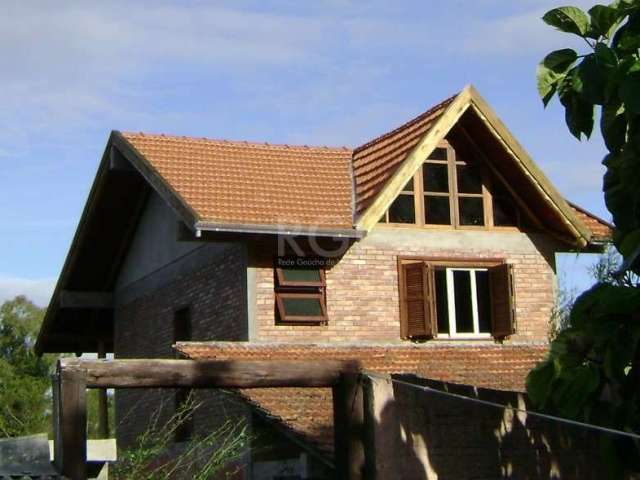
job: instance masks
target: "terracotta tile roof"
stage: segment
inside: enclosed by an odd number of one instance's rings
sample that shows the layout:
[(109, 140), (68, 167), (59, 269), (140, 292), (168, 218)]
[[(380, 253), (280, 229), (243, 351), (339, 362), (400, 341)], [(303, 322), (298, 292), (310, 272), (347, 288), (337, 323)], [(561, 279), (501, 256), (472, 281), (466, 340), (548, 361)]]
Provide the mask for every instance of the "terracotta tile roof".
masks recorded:
[[(194, 359), (293, 360), (298, 359), (313, 360), (334, 359), (339, 360), (358, 359), (366, 370), (381, 373), (412, 373), (424, 378), (501, 390), (524, 391), (524, 381), (527, 374), (546, 354), (548, 346), (543, 344), (495, 345), (429, 343), (417, 345), (383, 345), (287, 344), (232, 342), (189, 342), (177, 344), (176, 348), (186, 356)], [(277, 389), (242, 389), (240, 394), (265, 415), (279, 422), (302, 439), (323, 452), (330, 454), (333, 448), (333, 427), (331, 390), (322, 388), (281, 388)]]
[[(353, 229), (353, 219), (367, 208), (411, 151), (431, 128), (456, 97), (454, 95), (399, 127), (368, 142), (352, 151), (345, 147), (315, 147), (280, 145), (137, 133), (122, 133), (124, 137), (143, 158), (157, 171), (163, 180), (197, 216), (200, 222), (223, 225), (316, 227), (320, 229)], [(596, 240), (611, 239), (611, 225), (577, 206), (571, 204), (579, 219), (591, 229)]]
[(403, 125), (355, 149), (353, 153), (353, 163), (356, 203), (356, 214), (363, 212), (367, 208), (411, 151), (428, 132), (444, 112), (449, 104), (456, 98), (457, 94), (431, 108)]
[(323, 228), (353, 228), (352, 210), (351, 149), (340, 148), (276, 145), (137, 133), (122, 133), (123, 136), (197, 215), (200, 221), (221, 224), (290, 225), (316, 226)]
[(592, 233), (595, 240), (603, 240), (607, 241), (612, 239), (613, 233), (615, 227), (610, 223), (587, 211), (572, 202), (568, 202), (576, 215), (589, 229)]

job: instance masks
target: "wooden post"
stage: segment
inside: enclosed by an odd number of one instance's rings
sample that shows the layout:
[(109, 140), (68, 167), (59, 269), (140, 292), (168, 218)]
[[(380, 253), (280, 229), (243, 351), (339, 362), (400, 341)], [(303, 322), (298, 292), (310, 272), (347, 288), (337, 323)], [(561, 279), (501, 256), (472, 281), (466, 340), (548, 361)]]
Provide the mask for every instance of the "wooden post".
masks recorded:
[(55, 446), (54, 464), (62, 475), (72, 480), (87, 480), (87, 437), (86, 428), (87, 424), (86, 409), (86, 373), (81, 370), (61, 370), (59, 362), (57, 374), (54, 379), (54, 424)]
[(337, 479), (346, 480), (360, 480), (365, 478), (365, 448), (364, 437), (365, 433), (364, 424), (364, 403), (362, 383), (360, 374), (352, 372), (341, 373), (340, 381), (333, 388), (334, 420), (334, 443)]
[[(102, 388), (98, 390), (98, 438), (105, 439), (109, 439), (109, 418), (108, 405), (107, 388)], [(100, 340), (98, 343), (98, 359), (105, 359), (106, 355), (104, 341)]]

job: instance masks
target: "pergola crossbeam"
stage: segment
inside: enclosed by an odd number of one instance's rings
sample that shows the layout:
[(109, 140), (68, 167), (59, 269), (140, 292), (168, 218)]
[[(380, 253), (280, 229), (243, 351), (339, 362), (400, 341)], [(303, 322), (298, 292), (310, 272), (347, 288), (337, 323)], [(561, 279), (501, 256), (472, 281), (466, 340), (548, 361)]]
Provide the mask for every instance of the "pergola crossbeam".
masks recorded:
[(361, 479), (364, 466), (363, 417), (362, 386), (359, 380), (359, 364), (355, 361), (250, 361), (157, 359), (95, 360), (65, 358), (58, 361), (57, 372), (54, 378), (54, 406), (55, 464), (61, 474), (73, 480), (85, 480), (87, 475), (86, 458), (86, 388), (269, 388), (292, 387), (321, 387), (332, 388), (335, 408), (335, 442), (339, 452), (336, 463), (338, 479), (351, 480)]

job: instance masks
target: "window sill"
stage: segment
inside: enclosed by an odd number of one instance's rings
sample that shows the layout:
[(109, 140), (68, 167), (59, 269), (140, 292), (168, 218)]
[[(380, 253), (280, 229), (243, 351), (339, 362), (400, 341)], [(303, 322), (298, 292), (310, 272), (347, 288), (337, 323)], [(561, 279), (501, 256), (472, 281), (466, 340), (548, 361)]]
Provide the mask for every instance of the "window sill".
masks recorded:
[(447, 335), (439, 335), (432, 340), (447, 341), (463, 341), (467, 340), (480, 341), (484, 340), (484, 341), (488, 340), (495, 341), (494, 337), (490, 334), (471, 334), (467, 335), (453, 335), (455, 336)]

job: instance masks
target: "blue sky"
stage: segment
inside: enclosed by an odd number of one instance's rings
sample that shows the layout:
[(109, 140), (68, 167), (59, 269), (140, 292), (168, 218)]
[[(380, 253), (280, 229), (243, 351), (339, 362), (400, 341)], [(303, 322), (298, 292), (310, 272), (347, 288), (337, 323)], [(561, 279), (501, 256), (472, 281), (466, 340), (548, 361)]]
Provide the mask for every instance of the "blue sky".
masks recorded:
[[(608, 219), (600, 192), (603, 149), (601, 139), (579, 143), (566, 131), (562, 111), (556, 103), (544, 111), (535, 91), (535, 65), (548, 51), (566, 46), (569, 39), (545, 26), (539, 17), (559, 2), (555, 0), (397, 1), (358, 1), (130, 2), (3, 1), (4, 13), (0, 19), (0, 55), (4, 66), (0, 81), (0, 288), (0, 300), (24, 292), (45, 305), (65, 257), (110, 129), (290, 143), (355, 146), (393, 127), (472, 82), (565, 196)], [(558, 260), (562, 276), (571, 287), (588, 285), (583, 267), (594, 260), (568, 255)], [(579, 0), (573, 4), (587, 8), (596, 2)]]

